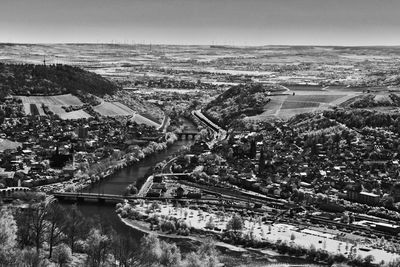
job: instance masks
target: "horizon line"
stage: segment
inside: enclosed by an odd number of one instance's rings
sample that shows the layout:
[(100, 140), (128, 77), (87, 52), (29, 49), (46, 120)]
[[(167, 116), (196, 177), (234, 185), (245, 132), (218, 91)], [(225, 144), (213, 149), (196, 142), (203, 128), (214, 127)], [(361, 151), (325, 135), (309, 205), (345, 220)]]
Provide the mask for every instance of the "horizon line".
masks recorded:
[(220, 44), (216, 43), (210, 44), (180, 44), (154, 43), (146, 43), (140, 42), (136, 43), (132, 42), (131, 43), (117, 42), (0, 42), (0, 45), (107, 45), (130, 46), (138, 46), (136, 45), (145, 46), (188, 46), (216, 46), (238, 48), (246, 48), (269, 47), (279, 47), (283, 46), (292, 47), (355, 47), (353, 48), (361, 47), (369, 48), (384, 47), (399, 47), (400, 49), (400, 44), (392, 45), (377, 44), (375, 45), (345, 45), (343, 44), (339, 45), (317, 44), (274, 44), (254, 45), (250, 45)]

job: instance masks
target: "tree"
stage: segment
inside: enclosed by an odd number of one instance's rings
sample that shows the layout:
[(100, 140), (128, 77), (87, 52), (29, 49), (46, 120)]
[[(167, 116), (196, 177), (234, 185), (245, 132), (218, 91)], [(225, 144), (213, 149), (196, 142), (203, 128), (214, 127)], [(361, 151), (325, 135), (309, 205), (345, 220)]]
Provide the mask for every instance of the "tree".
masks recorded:
[(55, 199), (52, 197), (47, 197), (44, 201), (33, 205), (31, 209), (32, 214), (31, 221), (34, 238), (35, 243), (36, 251), (38, 254), (44, 240), (44, 234), (46, 230), (46, 226), (45, 221), (47, 215), (48, 209)]
[(368, 255), (364, 258), (363, 263), (363, 265), (368, 267), (369, 266), (373, 266), (372, 262), (375, 260), (374, 256), (370, 255)]
[(219, 263), (218, 254), (215, 248), (215, 242), (211, 239), (207, 239), (200, 247), (197, 253), (191, 253), (186, 256), (183, 266), (188, 267), (215, 267), (219, 265)]
[(169, 221), (165, 221), (161, 223), (160, 227), (163, 232), (169, 232), (174, 233), (176, 230), (175, 224), (172, 222), (168, 220)]
[(109, 250), (110, 243), (110, 239), (105, 235), (104, 235), (97, 229), (92, 229), (90, 232), (88, 237), (86, 241), (86, 252), (88, 256), (87, 261), (88, 266), (95, 267), (103, 266), (101, 265), (106, 262)]
[(62, 267), (64, 263), (65, 264), (69, 263), (72, 259), (72, 253), (71, 248), (67, 245), (63, 243), (54, 248), (54, 252), (52, 256), (53, 261), (54, 261), (59, 264), (60, 267)]
[(209, 238), (203, 242), (199, 249), (200, 254), (203, 258), (203, 262), (205, 262), (208, 264), (205, 266), (209, 266), (209, 267), (213, 266), (217, 266), (219, 263), (218, 257), (218, 253), (215, 246), (215, 242), (213, 239)]
[(63, 225), (62, 228), (63, 231), (67, 237), (68, 243), (73, 253), (74, 251), (74, 246), (79, 236), (82, 236), (82, 233), (85, 229), (85, 221), (83, 216), (79, 210), (78, 209), (76, 205), (75, 205), (70, 208), (66, 210), (66, 217)]
[(174, 242), (174, 244), (170, 244), (166, 242), (162, 241), (161, 242), (161, 246), (162, 254), (160, 258), (160, 262), (161, 266), (172, 267), (179, 266), (181, 263), (181, 254), (179, 249), (176, 245)]
[(49, 253), (49, 258), (52, 258), (53, 246), (58, 244), (63, 234), (61, 230), (62, 224), (64, 221), (64, 216), (65, 210), (59, 205), (55, 202), (49, 206), (47, 218), (48, 224), (48, 230), (47, 237), (48, 235)]
[(164, 241), (160, 241), (153, 233), (142, 238), (140, 242), (140, 251), (136, 259), (136, 264), (133, 266), (161, 266), (170, 267), (181, 266), (181, 254), (179, 248), (174, 244), (170, 244)]
[(32, 267), (36, 267), (39, 265), (40, 261), (39, 255), (34, 247), (27, 247), (21, 251), (19, 258), (19, 263), (23, 266)]
[(124, 195), (128, 196), (131, 195), (136, 195), (138, 192), (138, 190), (134, 184), (130, 184), (126, 189)]
[(0, 266), (7, 266), (12, 265), (15, 259), (14, 255), (15, 250), (17, 235), (17, 227), (15, 219), (10, 210), (4, 208), (0, 210)]
[(384, 195), (380, 201), (383, 206), (387, 208), (393, 208), (394, 203), (394, 199), (393, 197), (388, 195)]
[(228, 222), (226, 228), (227, 226), (227, 230), (240, 231), (243, 229), (244, 225), (242, 218), (239, 215), (235, 214)]
[(191, 252), (191, 253), (187, 255), (185, 261), (184, 266), (187, 267), (201, 267), (205, 266), (198, 254)]
[(38, 199), (34, 202), (29, 204), (28, 208), (20, 212), (17, 217), (18, 233), (19, 242), (22, 247), (27, 246), (35, 246), (37, 254), (39, 254), (39, 251), (45, 238), (45, 234), (47, 226), (46, 219), (49, 206), (53, 203), (55, 197), (46, 197), (43, 201)]
[(140, 242), (140, 253), (138, 257), (138, 260), (140, 265), (138, 266), (145, 266), (143, 267), (150, 266), (155, 266), (159, 265), (162, 253), (160, 242), (158, 238), (153, 234), (149, 234), (149, 235), (143, 237)]
[(126, 267), (131, 266), (134, 264), (131, 262), (134, 258), (136, 254), (139, 249), (137, 242), (132, 238), (128, 235), (122, 236), (118, 234), (114, 231), (112, 230), (110, 235), (111, 237), (111, 252), (115, 258), (120, 264), (120, 266), (124, 266)]
[(292, 233), (290, 237), (290, 240), (293, 242), (294, 241), (296, 237), (294, 233)]

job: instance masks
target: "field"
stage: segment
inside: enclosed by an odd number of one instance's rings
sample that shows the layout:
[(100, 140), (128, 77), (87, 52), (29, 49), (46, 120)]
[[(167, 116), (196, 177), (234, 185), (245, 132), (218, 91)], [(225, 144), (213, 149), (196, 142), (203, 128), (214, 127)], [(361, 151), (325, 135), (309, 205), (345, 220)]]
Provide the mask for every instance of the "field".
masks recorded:
[(91, 117), (89, 114), (82, 110), (79, 110), (70, 112), (66, 112), (62, 107), (73, 106), (79, 106), (83, 105), (79, 98), (70, 94), (64, 94), (66, 95), (46, 96), (15, 96), (20, 99), (21, 99), (23, 103), (24, 109), (26, 115), (33, 115), (46, 116), (46, 115), (42, 107), (43, 104), (48, 107), (50, 111), (59, 116), (62, 120), (73, 119), (87, 118)]
[(48, 105), (50, 111), (54, 112), (53, 113), (58, 115), (61, 119), (66, 120), (78, 119), (83, 118), (90, 118), (91, 116), (89, 114), (82, 110), (70, 111), (72, 112), (66, 112), (61, 106), (57, 105)]
[(261, 114), (246, 118), (250, 120), (267, 120), (273, 118), (277, 118), (285, 120), (290, 118), (298, 114), (309, 112), (313, 112), (321, 110), (325, 110), (338, 105), (360, 94), (361, 93), (350, 89), (344, 90), (340, 90), (325, 88), (321, 88), (305, 86), (300, 86), (295, 89), (297, 91), (287, 91), (285, 96), (271, 96), (271, 100), (264, 108), (265, 111)]
[(316, 85), (285, 85), (285, 87), (286, 87), (292, 91), (320, 91), (324, 89), (320, 86)]
[(83, 105), (79, 98), (70, 94), (64, 94), (66, 95), (46, 96), (15, 96), (20, 99), (21, 99), (23, 103), (34, 104), (54, 105), (67, 106), (78, 106)]
[(161, 124), (159, 124), (139, 114), (135, 114), (132, 118), (131, 121), (133, 121), (139, 124), (143, 124), (157, 128), (161, 127)]
[(136, 114), (133, 110), (119, 102), (102, 102), (101, 104), (93, 107), (94, 111), (98, 113), (102, 116), (114, 117), (117, 116), (128, 116)]
[(294, 109), (311, 108), (315, 108), (319, 107), (320, 103), (307, 101), (301, 101), (291, 100), (287, 99), (282, 103), (281, 110), (286, 109)]
[(132, 116), (131, 121), (133, 121), (139, 124), (145, 124), (149, 126), (153, 126), (157, 128), (161, 126), (159, 123), (154, 122), (154, 121), (136, 113), (136, 112), (123, 104), (119, 102), (103, 102), (99, 105), (93, 107), (94, 111), (98, 113), (102, 116), (114, 117), (121, 116)]

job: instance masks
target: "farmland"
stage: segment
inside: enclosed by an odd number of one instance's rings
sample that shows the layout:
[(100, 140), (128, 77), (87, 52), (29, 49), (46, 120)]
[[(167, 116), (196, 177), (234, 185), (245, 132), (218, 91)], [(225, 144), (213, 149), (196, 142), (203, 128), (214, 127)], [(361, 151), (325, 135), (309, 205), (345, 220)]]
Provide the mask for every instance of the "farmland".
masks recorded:
[(21, 99), (23, 103), (36, 104), (52, 105), (67, 106), (75, 105), (76, 106), (83, 105), (83, 104), (79, 99), (79, 98), (71, 94), (65, 94), (65, 95), (43, 96), (15, 96), (20, 99)]
[(93, 107), (94, 111), (98, 113), (102, 116), (114, 117), (117, 116), (128, 116), (136, 114), (133, 110), (119, 102), (102, 102), (101, 104)]
[(161, 124), (159, 124), (139, 114), (135, 114), (131, 119), (131, 121), (133, 121), (139, 124), (144, 124), (150, 126), (155, 126), (153, 127), (157, 128), (161, 127)]
[(299, 87), (294, 87), (296, 91), (287, 91), (287, 95), (271, 96), (271, 101), (264, 106), (264, 112), (258, 115), (246, 118), (252, 120), (266, 120), (275, 118), (284, 119), (282, 120), (288, 119), (298, 114), (323, 110), (336, 106), (360, 94), (361, 93), (350, 89), (344, 90), (326, 88), (322, 89), (323, 88), (315, 89), (318, 87), (301, 86)]
[(293, 100), (287, 99), (282, 103), (281, 110), (287, 109), (291, 109), (308, 108), (315, 108), (319, 107), (320, 103), (316, 102), (305, 101)]
[(61, 106), (57, 105), (48, 105), (49, 110), (55, 114), (57, 114), (60, 118), (64, 120), (71, 119), (89, 118), (91, 117), (89, 114), (82, 110), (78, 110), (69, 112), (66, 112)]
[(125, 116), (133, 116), (130, 120), (135, 122), (139, 124), (145, 124), (149, 126), (153, 126), (157, 128), (161, 126), (161, 125), (150, 119), (146, 118), (146, 117), (136, 113), (136, 112), (125, 105), (121, 103), (116, 101), (114, 102), (105, 102), (105, 101), (98, 105), (93, 107), (93, 110), (102, 116), (110, 117)]
[(82, 106), (84, 103), (77, 97), (70, 94), (64, 94), (66, 95), (44, 96), (15, 96), (16, 98), (21, 99), (24, 107), (25, 114), (28, 115), (42, 116), (46, 116), (42, 106), (48, 106), (49, 110), (64, 120), (71, 119), (89, 118), (91, 116), (83, 110), (79, 110), (68, 112), (61, 107), (76, 106)]

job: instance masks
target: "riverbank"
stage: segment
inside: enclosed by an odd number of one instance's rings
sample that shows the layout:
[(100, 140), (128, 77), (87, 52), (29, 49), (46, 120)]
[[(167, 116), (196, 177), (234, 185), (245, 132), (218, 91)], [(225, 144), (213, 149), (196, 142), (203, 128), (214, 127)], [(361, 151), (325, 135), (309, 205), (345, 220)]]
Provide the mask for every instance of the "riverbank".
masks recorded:
[[(124, 154), (117, 160), (112, 160), (109, 158), (94, 164), (85, 172), (79, 170), (75, 170), (74, 176), (75, 177), (69, 180), (45, 185), (36, 187), (35, 188), (46, 193), (54, 191), (76, 192), (84, 190), (108, 178), (123, 169), (138, 163), (147, 158), (168, 149), (170, 147), (178, 140), (177, 136), (173, 133), (166, 133), (166, 141), (158, 143), (154, 142), (150, 142), (148, 145), (137, 151)], [(97, 173), (88, 174), (94, 170), (97, 170)]]
[[(157, 237), (166, 238), (176, 242), (176, 241), (183, 240), (200, 243), (204, 243), (208, 239), (194, 236), (184, 236), (173, 234), (167, 234), (156, 231), (150, 230), (148, 223), (141, 221), (134, 220), (123, 218), (119, 215), (118, 216), (121, 221), (126, 225), (132, 228), (145, 234), (153, 234), (157, 236)], [(215, 244), (217, 248), (221, 249), (226, 251), (227, 250), (231, 252), (240, 253), (245, 253), (250, 251), (244, 248), (232, 245), (227, 243), (221, 242), (216, 242)]]
[[(239, 266), (253, 266), (254, 263), (257, 266), (268, 266), (271, 264), (276, 264), (280, 262), (287, 262), (302, 266), (327, 266), (323, 264), (315, 264), (309, 262), (303, 258), (294, 257), (281, 254), (273, 250), (269, 249), (245, 248), (222, 242), (216, 240), (215, 244), (216, 248), (222, 253), (221, 256), (223, 260), (229, 262), (230, 264), (235, 263)], [(133, 220), (122, 218), (119, 214), (118, 217), (123, 224), (133, 230), (145, 235), (149, 234), (153, 234), (162, 239), (166, 239), (177, 244), (185, 249), (191, 249), (189, 248), (195, 249), (205, 242), (209, 242), (209, 235), (199, 236), (184, 236), (172, 234), (167, 234), (150, 230), (149, 224), (142, 221)]]

